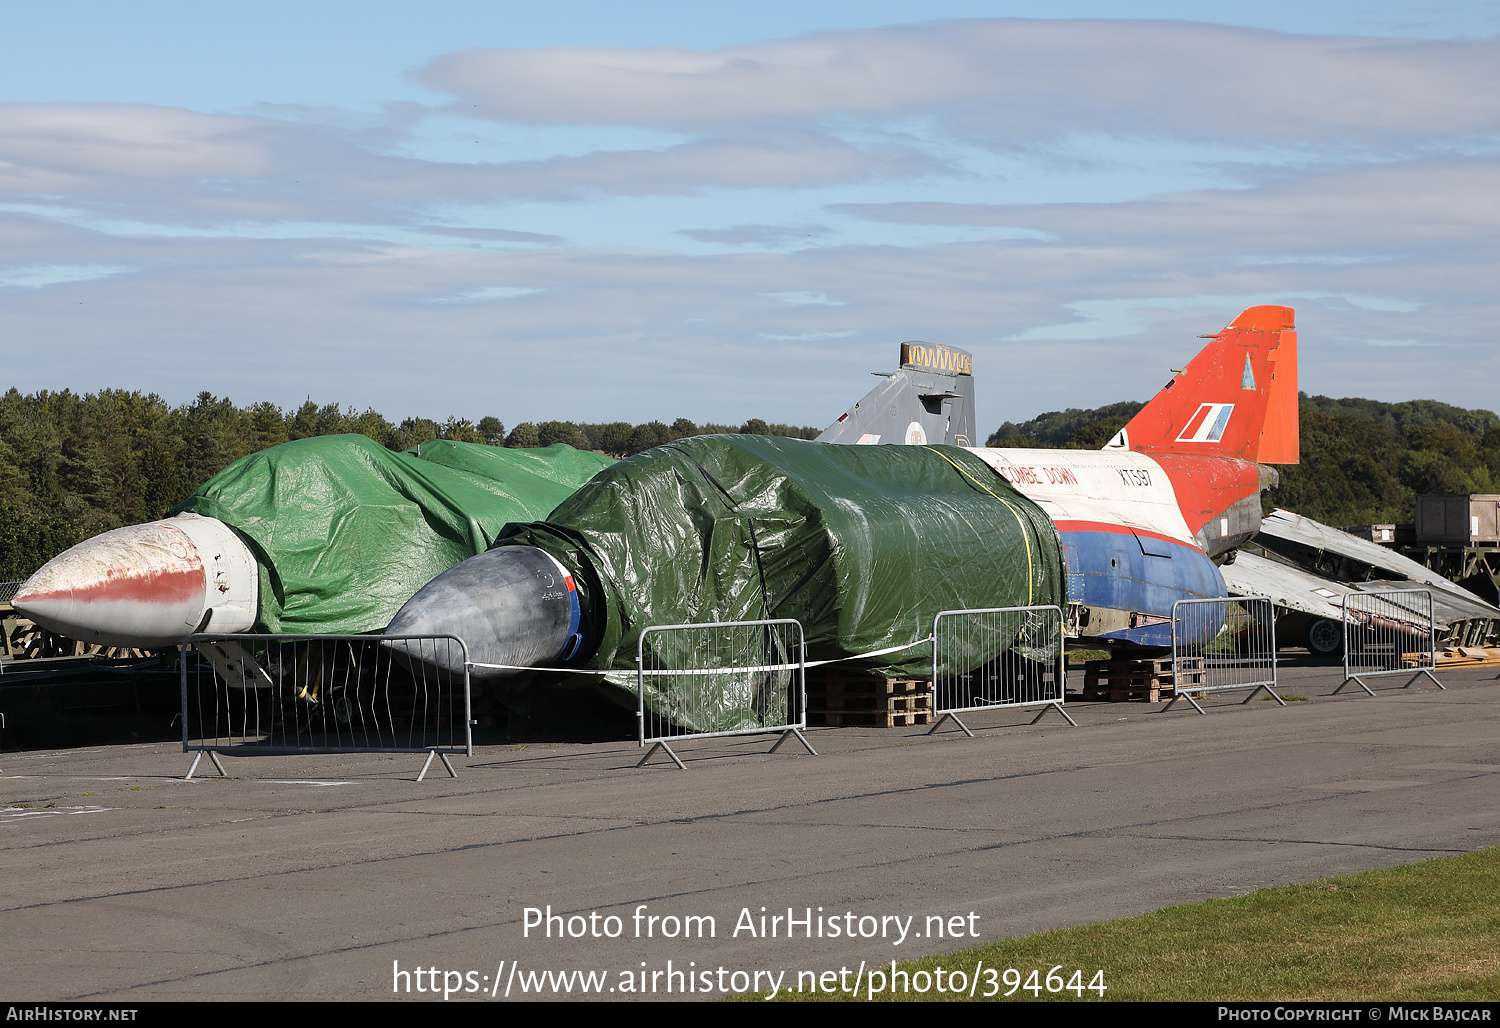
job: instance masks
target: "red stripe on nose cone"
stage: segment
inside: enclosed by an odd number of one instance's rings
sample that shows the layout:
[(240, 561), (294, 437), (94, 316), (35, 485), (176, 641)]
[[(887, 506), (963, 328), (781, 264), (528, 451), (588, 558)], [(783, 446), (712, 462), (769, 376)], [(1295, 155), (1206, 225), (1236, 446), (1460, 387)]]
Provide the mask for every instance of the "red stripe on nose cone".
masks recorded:
[(18, 610), (48, 601), (69, 601), (79, 604), (104, 601), (126, 601), (150, 604), (175, 604), (202, 597), (206, 580), (202, 566), (193, 570), (157, 569), (111, 569), (103, 580), (82, 581), (70, 586), (31, 590), (23, 587), (13, 598), (12, 603)]
[(208, 575), (195, 545), (184, 533), (163, 521), (119, 529), (97, 536), (60, 554), (25, 582), (11, 602), (15, 608), (44, 627), (66, 637), (112, 645), (159, 646), (175, 643), (191, 632), (201, 618), (207, 602)]

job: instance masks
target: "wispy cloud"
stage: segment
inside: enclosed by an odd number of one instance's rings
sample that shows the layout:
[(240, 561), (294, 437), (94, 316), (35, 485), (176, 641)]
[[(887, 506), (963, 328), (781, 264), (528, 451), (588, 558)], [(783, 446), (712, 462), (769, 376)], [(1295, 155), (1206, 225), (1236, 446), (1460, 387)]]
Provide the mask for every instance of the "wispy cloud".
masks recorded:
[[(1297, 306), (1305, 389), (1492, 406), (1500, 280), (1500, 42), (1310, 36), (1179, 22), (998, 19), (828, 32), (709, 51), (565, 47), (452, 52), (415, 73), (445, 105), (393, 104), (384, 115), (266, 106), (234, 114), (137, 103), (0, 103), (0, 269), (8, 340), (33, 356), (8, 379), (20, 389), (136, 387), (186, 399), (201, 390), (297, 403), (309, 392), (388, 412), (539, 418), (830, 421), (866, 388), (866, 371), (893, 365), (900, 339), (929, 338), (975, 352), (981, 423), (1151, 394), (1199, 342), (1252, 302)], [(479, 160), (429, 142), (456, 124), (473, 130)], [(1052, 181), (1103, 183), (1088, 196)], [(254, 361), (200, 358), (252, 352)]]
[(1181, 22), (994, 19), (823, 33), (713, 51), (552, 47), (527, 50), (472, 49), (440, 57), (418, 74), (426, 85), (459, 97), (467, 110), (491, 119), (518, 124), (636, 125), (700, 131), (733, 123), (772, 123), (836, 117), (937, 117), (960, 133), (1044, 140), (1079, 131), (1323, 145), (1332, 140), (1364, 144), (1492, 133), (1500, 116), (1500, 41), (1423, 41), (1309, 36)]
[(0, 286), (9, 286), (36, 289), (61, 283), (86, 281), (131, 271), (130, 267), (87, 264), (41, 264), (12, 268), (0, 268)]
[(824, 225), (787, 226), (752, 224), (740, 224), (718, 229), (683, 229), (680, 233), (701, 242), (716, 243), (729, 245), (779, 247), (813, 240), (828, 234), (830, 230)]
[(826, 294), (801, 291), (790, 291), (763, 294), (769, 298), (778, 300), (784, 303), (801, 306), (843, 306), (844, 302), (829, 299)]
[(536, 294), (542, 291), (531, 287), (505, 286), (490, 286), (452, 295), (432, 298), (429, 302), (436, 303), (470, 303), (491, 300), (507, 300)]

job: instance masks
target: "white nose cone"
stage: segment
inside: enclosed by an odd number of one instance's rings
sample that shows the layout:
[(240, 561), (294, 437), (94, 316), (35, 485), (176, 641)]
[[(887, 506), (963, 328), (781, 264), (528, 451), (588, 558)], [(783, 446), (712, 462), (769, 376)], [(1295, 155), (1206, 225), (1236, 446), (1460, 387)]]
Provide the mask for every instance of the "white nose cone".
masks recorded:
[(16, 609), (50, 631), (89, 643), (146, 648), (173, 645), (195, 631), (242, 632), (253, 626), (258, 609), (258, 567), (249, 549), (234, 532), (218, 520), (186, 513), (175, 518), (113, 530), (80, 543), (51, 560), (26, 581), (11, 602)]

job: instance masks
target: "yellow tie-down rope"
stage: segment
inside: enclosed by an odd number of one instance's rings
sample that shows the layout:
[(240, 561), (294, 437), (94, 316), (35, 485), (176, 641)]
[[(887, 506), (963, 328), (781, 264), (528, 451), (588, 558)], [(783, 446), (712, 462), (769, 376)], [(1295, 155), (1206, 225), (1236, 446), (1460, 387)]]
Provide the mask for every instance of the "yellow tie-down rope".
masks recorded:
[(1027, 605), (1030, 606), (1034, 597), (1034, 578), (1033, 561), (1030, 543), (1030, 535), (1027, 525), (1017, 510), (1007, 501), (991, 490), (983, 483), (976, 479), (964, 468), (945, 454), (930, 445), (925, 447), (940, 456), (978, 487), (1003, 504), (1015, 517), (1021, 529), (1028, 560), (1028, 573), (1027, 577), (1028, 591)]

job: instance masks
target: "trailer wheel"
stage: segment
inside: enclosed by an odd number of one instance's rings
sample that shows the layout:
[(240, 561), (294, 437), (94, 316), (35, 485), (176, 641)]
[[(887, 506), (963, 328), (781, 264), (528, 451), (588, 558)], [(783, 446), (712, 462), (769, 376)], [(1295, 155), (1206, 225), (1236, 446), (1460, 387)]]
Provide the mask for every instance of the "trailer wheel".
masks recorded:
[(1331, 657), (1339, 655), (1343, 646), (1343, 631), (1340, 623), (1324, 618), (1318, 618), (1310, 621), (1307, 626), (1305, 636), (1305, 644), (1310, 653), (1316, 656)]

